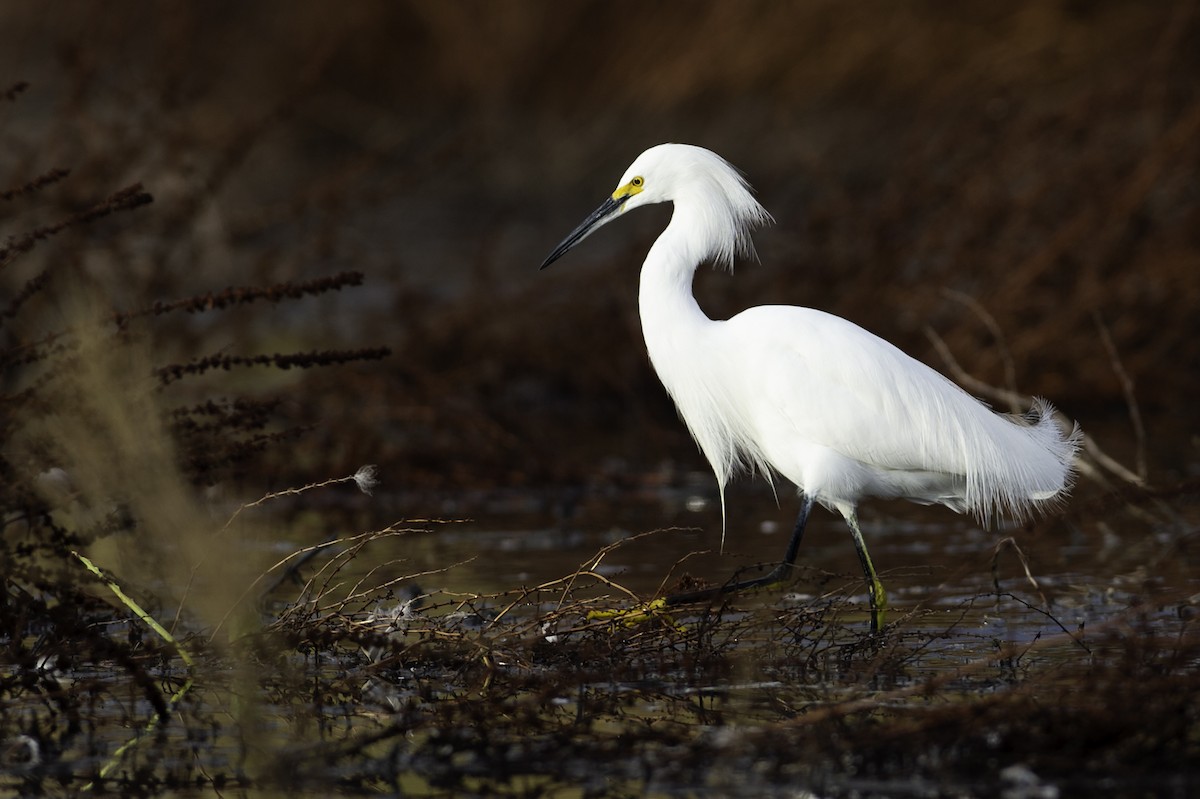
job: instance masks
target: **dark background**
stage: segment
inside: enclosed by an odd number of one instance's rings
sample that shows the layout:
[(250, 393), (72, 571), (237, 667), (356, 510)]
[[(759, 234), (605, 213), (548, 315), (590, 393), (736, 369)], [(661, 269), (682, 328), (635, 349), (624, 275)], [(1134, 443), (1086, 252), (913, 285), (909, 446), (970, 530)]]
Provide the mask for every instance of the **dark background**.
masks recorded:
[[(354, 268), (367, 274), (364, 287), (295, 302), (157, 319), (147, 325), (161, 363), (217, 352), (247, 354), (388, 345), (390, 359), (318, 370), (219, 374), (185, 390), (283, 397), (279, 424), (314, 425), (308, 435), (264, 452), (246, 479), (256, 487), (303, 483), (378, 462), (387, 488), (427, 494), (637, 479), (666, 462), (705, 468), (646, 361), (636, 311), (637, 266), (670, 210), (643, 210), (598, 234), (547, 273), (536, 271), (544, 255), (603, 198), (639, 151), (666, 140), (713, 148), (745, 172), (778, 224), (755, 236), (762, 263), (739, 263), (735, 277), (702, 269), (695, 290), (715, 318), (768, 301), (809, 305), (845, 316), (942, 369), (925, 330), (934, 330), (971, 374), (997, 386), (1011, 382), (1022, 392), (1047, 396), (1122, 461), (1134, 466), (1138, 442), (1105, 330), (1135, 386), (1153, 478), (1171, 481), (1197, 469), (1195, 399), (1200, 393), (1200, 20), (1195, 3), (1067, 2), (548, 3), (507, 2), (195, 3), (7, 3), (0, 10), (0, 84), (30, 83), (20, 97), (0, 103), (0, 184), (13, 187), (60, 166), (71, 176), (34, 196), (0, 204), (0, 236), (10, 236), (78, 210), (137, 180), (155, 197), (153, 205), (53, 239), (0, 273), (0, 291), (9, 297), (41, 269), (62, 285), (81, 283), (121, 311), (233, 286), (303, 280)], [(45, 291), (3, 332), (9, 345), (62, 325), (54, 291)]]

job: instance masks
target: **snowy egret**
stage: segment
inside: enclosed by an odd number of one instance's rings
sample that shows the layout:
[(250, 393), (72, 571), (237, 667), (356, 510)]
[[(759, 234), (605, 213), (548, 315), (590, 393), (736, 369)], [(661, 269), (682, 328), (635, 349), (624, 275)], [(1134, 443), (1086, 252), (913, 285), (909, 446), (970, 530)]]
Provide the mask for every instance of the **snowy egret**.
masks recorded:
[(739, 172), (715, 153), (692, 145), (664, 144), (646, 150), (630, 166), (611, 195), (551, 252), (540, 268), (545, 269), (597, 229), (636, 206), (673, 201), (671, 221), (649, 250), (641, 270), (639, 304), (643, 334), (652, 364), (717, 477), (725, 520), (724, 487), (741, 467), (767, 476), (782, 475), (797, 486), (802, 506), (782, 562), (765, 577), (666, 599), (668, 605), (783, 580), (792, 568), (813, 502), (840, 513), (851, 531), (868, 590), (872, 631), (878, 631), (887, 600), (862, 536), (855, 509), (863, 498), (898, 498), (972, 513), (984, 524), (997, 513), (1022, 518), (1068, 491), (1079, 430), (1064, 435), (1049, 404), (1039, 398), (1022, 418), (997, 414), (933, 369), (845, 319), (811, 308), (773, 305), (750, 308), (722, 322), (709, 319), (690, 291), (695, 270), (705, 260), (731, 268), (735, 254), (754, 255), (749, 231), (770, 219)]

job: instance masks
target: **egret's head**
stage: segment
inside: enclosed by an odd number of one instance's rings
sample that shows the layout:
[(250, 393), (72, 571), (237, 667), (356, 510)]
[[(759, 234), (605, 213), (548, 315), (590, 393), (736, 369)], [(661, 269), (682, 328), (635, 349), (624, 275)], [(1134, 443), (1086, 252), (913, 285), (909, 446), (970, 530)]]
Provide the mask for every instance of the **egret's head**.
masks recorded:
[(701, 259), (710, 257), (723, 264), (731, 264), (735, 254), (754, 254), (748, 232), (755, 226), (769, 220), (769, 215), (753, 197), (744, 179), (731, 165), (711, 151), (691, 145), (663, 144), (651, 148), (639, 155), (623, 175), (616, 190), (546, 258), (541, 268), (546, 268), (594, 231), (626, 211), (639, 206), (668, 201), (687, 206), (691, 214), (691, 233)]

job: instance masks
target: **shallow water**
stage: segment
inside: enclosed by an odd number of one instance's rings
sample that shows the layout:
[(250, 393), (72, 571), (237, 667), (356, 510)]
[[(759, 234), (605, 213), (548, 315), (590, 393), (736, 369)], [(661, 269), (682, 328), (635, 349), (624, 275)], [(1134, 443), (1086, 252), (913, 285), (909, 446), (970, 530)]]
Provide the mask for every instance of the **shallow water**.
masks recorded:
[[(814, 510), (792, 582), (632, 624), (593, 622), (566, 606), (633, 608), (687, 575), (715, 584), (779, 557), (790, 533), (792, 513), (763, 488), (742, 485), (729, 494), (729, 529), (722, 552), (720, 502), (699, 474), (630, 492), (580, 490), (561, 497), (519, 492), (471, 500), (482, 511), (465, 520), (448, 499), (446, 519), (403, 521), (347, 558), (349, 543), (328, 546), (273, 592), (261, 619), (268, 627), (291, 606), (305, 580), (345, 556), (337, 582), (365, 595), (342, 608), (333, 603), (296, 628), (299, 643), (259, 643), (211, 655), (179, 712), (121, 760), (119, 784), (159, 795), (206, 795), (218, 781), (233, 795), (254, 796), (282, 785), (298, 795), (358, 794), (382, 789), (413, 795), (578, 795), (789, 795), (806, 788), (823, 795), (997, 795), (997, 770), (1029, 762), (1007, 729), (954, 720), (963, 730), (948, 739), (920, 726), (900, 755), (871, 736), (876, 726), (1023, 697), (1085, 696), (1130, 658), (1158, 658), (1149, 641), (1186, 640), (1200, 582), (1174, 527), (1111, 518), (1101, 522), (1049, 521), (1026, 528), (990, 531), (945, 510), (881, 504), (863, 509), (864, 534), (890, 599), (887, 632), (876, 640), (868, 634), (866, 599), (850, 536), (839, 517)], [(51, 682), (81, 700), (89, 724), (55, 758), (55, 773), (77, 787), (156, 713), (144, 690), (115, 662), (112, 671), (76, 669), (63, 660), (19, 713), (38, 714)], [(865, 713), (866, 739), (824, 760), (806, 725), (818, 731), (826, 713), (847, 723)], [(1032, 786), (1091, 791), (1095, 774), (1060, 766), (1045, 781), (1034, 773)], [(162, 656), (143, 666), (166, 695), (186, 676), (176, 659)], [(1114, 767), (1105, 792), (1154, 790), (1146, 775)], [(1174, 676), (1200, 668), (1194, 650), (1178, 647), (1158, 670)], [(395, 521), (412, 498), (382, 496), (371, 501), (371, 515)], [(287, 553), (320, 541), (280, 538), (239, 544)], [(394, 611), (415, 595), (422, 597), (393, 629), (370, 617)], [(109, 631), (119, 637), (143, 633), (127, 622)], [(962, 765), (975, 759), (981, 776), (964, 776)], [(796, 763), (788, 753), (797, 745), (809, 753)]]
[[(723, 542), (718, 496), (704, 485), (705, 475), (695, 474), (685, 480), (694, 488), (636, 492), (613, 500), (573, 498), (569, 514), (557, 511), (564, 504), (535, 494), (497, 496), (474, 518), (433, 525), (412, 523), (413, 534), (378, 542), (363, 565), (395, 560), (395, 568), (377, 578), (459, 564), (418, 581), (422, 589), (493, 593), (534, 586), (569, 575), (594, 560), (602, 549), (619, 543), (595, 565), (596, 571), (645, 598), (652, 598), (685, 574), (717, 585), (738, 571), (776, 564), (791, 534), (794, 501), (788, 496), (778, 505), (769, 490), (740, 487), (728, 499), (729, 529)], [(1022, 527), (981, 528), (975, 521), (940, 508), (920, 508), (902, 503), (880, 503), (864, 507), (861, 521), (869, 550), (888, 592), (892, 613), (949, 612), (972, 602), (971, 618), (994, 629), (999, 622), (986, 612), (996, 593), (1013, 593), (1071, 629), (1100, 623), (1147, 590), (1190, 596), (1200, 590), (1200, 577), (1183, 562), (1162, 558), (1176, 535), (1169, 529), (1153, 530), (1148, 538), (1141, 524), (1123, 536), (1118, 527), (1102, 524), (1085, 529), (1054, 519)], [(796, 565), (852, 589), (862, 578), (849, 533), (839, 516), (816, 507), (808, 523)], [(1035, 611), (1008, 618), (1005, 627), (1009, 635), (1035, 635), (1057, 624)], [(755, 602), (772, 603), (786, 594), (809, 595), (818, 589), (801, 577), (780, 591), (756, 591)], [(856, 599), (865, 603), (865, 590)]]

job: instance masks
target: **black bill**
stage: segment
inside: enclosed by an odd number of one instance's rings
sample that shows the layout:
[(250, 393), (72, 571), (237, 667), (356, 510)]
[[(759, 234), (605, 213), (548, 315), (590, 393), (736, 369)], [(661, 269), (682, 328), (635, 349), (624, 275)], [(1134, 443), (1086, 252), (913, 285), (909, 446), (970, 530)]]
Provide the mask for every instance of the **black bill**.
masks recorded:
[(618, 200), (609, 197), (556, 247), (543, 262), (540, 269), (545, 269), (588, 236), (592, 232), (607, 222), (620, 212), (622, 206), (627, 197)]

